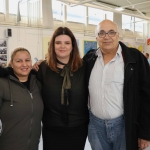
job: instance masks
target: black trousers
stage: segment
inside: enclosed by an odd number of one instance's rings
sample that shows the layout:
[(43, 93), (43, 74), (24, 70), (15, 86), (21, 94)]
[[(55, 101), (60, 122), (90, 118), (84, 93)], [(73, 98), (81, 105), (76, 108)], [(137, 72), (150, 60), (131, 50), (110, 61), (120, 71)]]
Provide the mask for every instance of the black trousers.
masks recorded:
[(52, 126), (46, 127), (43, 125), (42, 133), (43, 139), (43, 150), (84, 150), (86, 140), (87, 136), (88, 128), (88, 124), (84, 124), (79, 126), (73, 127), (58, 127)]

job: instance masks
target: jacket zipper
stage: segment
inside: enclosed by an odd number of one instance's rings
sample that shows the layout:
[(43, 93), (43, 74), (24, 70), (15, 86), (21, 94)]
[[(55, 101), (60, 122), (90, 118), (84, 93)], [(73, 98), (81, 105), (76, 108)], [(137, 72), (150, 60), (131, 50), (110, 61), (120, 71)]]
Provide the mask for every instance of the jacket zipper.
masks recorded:
[(33, 101), (33, 96), (31, 92), (21, 83), (11, 78), (13, 81), (18, 82), (16, 83), (21, 85), (21, 86), (26, 88), (31, 98), (32, 106), (31, 120), (30, 125), (30, 130), (28, 144), (28, 149), (30, 149), (30, 141), (32, 128), (33, 119), (33, 115), (34, 111), (32, 110), (34, 110)]
[(30, 141), (32, 128), (33, 118), (33, 108), (34, 110), (33, 103), (33, 97), (32, 93), (30, 93), (29, 89), (28, 91), (29, 93), (31, 98), (32, 106), (32, 111), (31, 118), (30, 127), (30, 131), (28, 143), (28, 149), (30, 149)]

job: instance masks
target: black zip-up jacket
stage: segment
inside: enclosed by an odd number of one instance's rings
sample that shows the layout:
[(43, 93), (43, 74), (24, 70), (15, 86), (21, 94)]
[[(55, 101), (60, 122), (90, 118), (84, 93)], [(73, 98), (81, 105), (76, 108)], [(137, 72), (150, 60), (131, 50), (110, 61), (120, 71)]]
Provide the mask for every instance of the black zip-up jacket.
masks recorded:
[[(123, 43), (119, 42), (120, 46), (121, 44), (123, 58), (124, 60), (124, 80), (123, 97), (124, 109), (125, 121), (126, 143), (126, 149), (129, 150), (138, 150), (138, 138), (144, 139), (146, 140), (150, 140), (150, 68), (147, 60), (143, 54), (141, 52), (134, 48), (130, 48), (124, 45)], [(97, 50), (91, 50), (85, 55), (84, 60), (86, 63), (86, 82), (88, 88), (89, 82), (89, 78), (93, 67), (97, 58), (96, 51)]]
[(41, 133), (41, 122), (43, 111), (43, 102), (41, 96), (39, 84), (34, 75), (30, 75), (29, 85), (29, 89), (24, 85), (15, 77), (11, 75), (10, 75), (6, 78), (0, 78), (0, 120), (2, 124), (0, 132), (0, 150), (38, 150), (38, 146)]

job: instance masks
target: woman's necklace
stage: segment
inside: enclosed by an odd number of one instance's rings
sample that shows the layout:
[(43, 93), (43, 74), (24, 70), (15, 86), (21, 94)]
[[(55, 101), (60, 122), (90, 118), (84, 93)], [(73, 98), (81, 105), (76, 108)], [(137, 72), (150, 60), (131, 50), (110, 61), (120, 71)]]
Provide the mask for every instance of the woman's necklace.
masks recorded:
[(58, 63), (62, 65), (68, 65), (62, 62), (57, 59), (57, 63)]

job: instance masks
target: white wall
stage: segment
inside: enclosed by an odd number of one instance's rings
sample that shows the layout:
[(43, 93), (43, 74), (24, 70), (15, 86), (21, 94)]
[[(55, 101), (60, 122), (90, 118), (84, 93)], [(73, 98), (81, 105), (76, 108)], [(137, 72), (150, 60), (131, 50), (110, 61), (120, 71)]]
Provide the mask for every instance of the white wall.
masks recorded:
[[(28, 28), (21, 27), (9, 26), (0, 26), (0, 39), (7, 39), (8, 55), (8, 60), (9, 62), (10, 58), (11, 51), (15, 49), (15, 48), (20, 46), (25, 47), (31, 52), (31, 56), (34, 58), (35, 57), (42, 58), (42, 30), (38, 29)], [(6, 38), (5, 33), (5, 32), (7, 28), (11, 29), (12, 31), (12, 37), (10, 37)]]
[[(53, 33), (53, 31), (49, 29), (35, 28), (25, 27), (15, 26), (11, 26), (1, 25), (0, 28), (0, 39), (7, 39), (8, 51), (8, 61), (10, 60), (10, 56), (12, 51), (17, 47), (21, 46), (25, 47), (30, 51), (32, 58), (36, 57), (39, 59), (44, 58), (43, 53), (43, 37), (51, 37)], [(81, 55), (82, 57), (83, 55), (83, 40), (95, 40), (95, 37), (85, 36), (82, 34), (75, 33), (75, 36), (79, 41), (80, 42), (79, 47)], [(6, 34), (5, 33), (8, 28), (12, 30), (12, 37), (10, 37), (6, 38)]]

